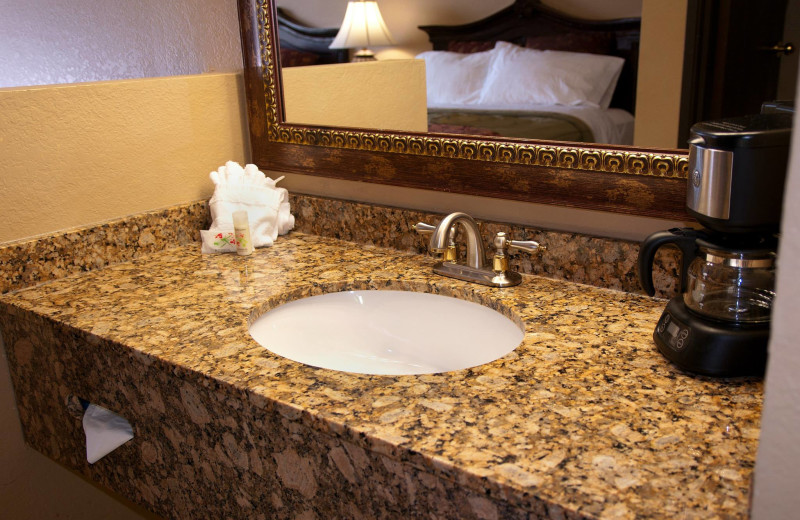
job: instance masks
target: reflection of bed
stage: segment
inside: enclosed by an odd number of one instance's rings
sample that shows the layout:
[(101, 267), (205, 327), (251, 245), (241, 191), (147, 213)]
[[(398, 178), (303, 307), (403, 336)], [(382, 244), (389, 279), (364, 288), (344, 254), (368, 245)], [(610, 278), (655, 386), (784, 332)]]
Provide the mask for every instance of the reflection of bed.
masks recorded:
[[(537, 139), (628, 144), (632, 141), (640, 20), (591, 21), (572, 18), (534, 0), (517, 0), (514, 4), (482, 20), (459, 26), (420, 26), (428, 34), (435, 52), (421, 54), (428, 67), (428, 105), (431, 128), (456, 133), (479, 133), (470, 129), (480, 129), (480, 134)], [(586, 72), (586, 80), (601, 87), (614, 80), (602, 76), (602, 69), (620, 63), (612, 57), (624, 59), (613, 93), (604, 91), (602, 98), (589, 90), (587, 96), (570, 94), (564, 99), (551, 95), (554, 87), (572, 67), (584, 71), (594, 68), (598, 74)], [(562, 70), (550, 74), (549, 63)], [(464, 86), (470, 82), (477, 84), (472, 90)], [(536, 82), (552, 79), (543, 87)], [(463, 72), (461, 61), (470, 73)], [(583, 66), (582, 59), (587, 59), (588, 67)], [(568, 61), (576, 58), (575, 67)], [(437, 73), (443, 78), (437, 82)]]
[(633, 115), (624, 110), (583, 107), (533, 106), (526, 109), (511, 110), (505, 107), (484, 107), (476, 108), (465, 105), (446, 108), (438, 107), (428, 107), (429, 131), (433, 132), (493, 136), (502, 136), (527, 139), (580, 142), (598, 142), (612, 144), (631, 144), (633, 133)]

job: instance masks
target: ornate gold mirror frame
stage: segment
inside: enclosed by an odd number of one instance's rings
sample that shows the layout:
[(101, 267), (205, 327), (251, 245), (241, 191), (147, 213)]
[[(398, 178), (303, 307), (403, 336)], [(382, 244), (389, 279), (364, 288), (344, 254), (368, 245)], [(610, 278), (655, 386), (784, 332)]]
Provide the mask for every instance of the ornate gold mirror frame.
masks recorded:
[(471, 138), (457, 135), (395, 132), (288, 124), (284, 121), (274, 6), (272, 0), (238, 0), (244, 62), (244, 72), (253, 162), (263, 169), (349, 180), (613, 212), (678, 220), (689, 220), (685, 210), (685, 189), (688, 156), (679, 150), (641, 149), (622, 146), (589, 145), (544, 141), (530, 141), (508, 138)]

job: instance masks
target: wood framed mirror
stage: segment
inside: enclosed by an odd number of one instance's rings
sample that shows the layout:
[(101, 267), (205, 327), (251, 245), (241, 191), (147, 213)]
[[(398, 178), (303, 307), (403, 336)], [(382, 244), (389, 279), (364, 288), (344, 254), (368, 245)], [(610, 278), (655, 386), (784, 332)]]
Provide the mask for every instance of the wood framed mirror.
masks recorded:
[(285, 121), (279, 60), (275, 4), (271, 0), (239, 0), (246, 92), (253, 162), (263, 169), (406, 187), (676, 220), (688, 220), (685, 210), (685, 187), (688, 159), (685, 151), (516, 139), (503, 137), (482, 137), (289, 124)]

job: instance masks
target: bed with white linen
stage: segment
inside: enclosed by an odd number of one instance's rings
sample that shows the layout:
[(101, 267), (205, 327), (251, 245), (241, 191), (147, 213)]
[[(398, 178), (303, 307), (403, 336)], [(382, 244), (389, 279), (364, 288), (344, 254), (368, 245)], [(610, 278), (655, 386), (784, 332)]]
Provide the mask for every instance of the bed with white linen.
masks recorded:
[(421, 26), (432, 42), (434, 50), (421, 53), (417, 58), (425, 60), (430, 130), (436, 132), (496, 136), (543, 140), (632, 144), (640, 20), (636, 19), (601, 21), (582, 20), (565, 15), (535, 0), (517, 0), (514, 4), (482, 20), (461, 26)]

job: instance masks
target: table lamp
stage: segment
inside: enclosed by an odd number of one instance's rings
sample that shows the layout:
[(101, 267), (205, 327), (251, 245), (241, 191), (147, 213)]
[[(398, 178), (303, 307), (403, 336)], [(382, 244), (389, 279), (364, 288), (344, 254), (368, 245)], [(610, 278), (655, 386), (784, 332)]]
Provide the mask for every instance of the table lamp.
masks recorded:
[(333, 42), (329, 45), (329, 49), (347, 49), (354, 48), (359, 49), (353, 56), (352, 62), (376, 60), (369, 47), (376, 46), (394, 45), (395, 43), (381, 15), (376, 1), (349, 1), (346, 12), (341, 26)]

